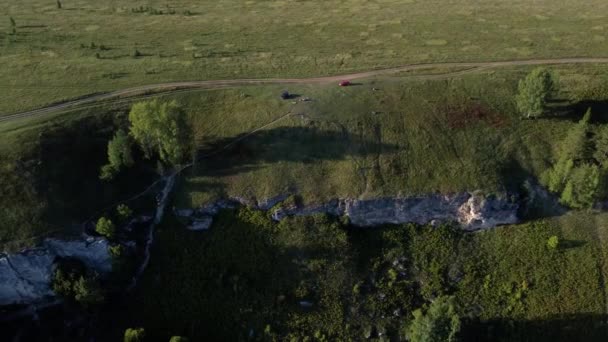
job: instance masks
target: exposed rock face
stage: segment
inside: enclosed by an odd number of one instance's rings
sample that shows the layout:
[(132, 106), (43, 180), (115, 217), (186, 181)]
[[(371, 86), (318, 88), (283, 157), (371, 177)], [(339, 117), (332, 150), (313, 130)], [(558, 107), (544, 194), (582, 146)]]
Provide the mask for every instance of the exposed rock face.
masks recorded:
[(108, 249), (108, 242), (104, 239), (90, 237), (82, 240), (64, 241), (53, 239), (44, 240), (43, 247), (29, 250), (19, 253), (0, 256), (0, 305), (17, 304), (26, 304), (41, 301), (48, 297), (54, 296), (51, 286), (52, 275), (54, 270), (54, 262), (57, 257), (70, 257), (80, 260), (88, 267), (102, 274), (109, 272), (112, 266), (111, 259)]
[(336, 216), (347, 216), (352, 224), (358, 226), (371, 226), (385, 224), (415, 223), (422, 224), (448, 222), (457, 222), (466, 230), (475, 230), (489, 228), (499, 225), (517, 223), (517, 204), (504, 198), (492, 197), (486, 197), (478, 193), (460, 193), (453, 195), (432, 195), (416, 197), (398, 198), (384, 198), (364, 200), (350, 199), (332, 201), (327, 204), (300, 208), (295, 207), (279, 208), (272, 213), (273, 220), (281, 220), (286, 216), (325, 213)]
[[(192, 223), (188, 229), (202, 230), (208, 229), (212, 221), (212, 216), (218, 213), (221, 208), (233, 208), (239, 205), (243, 205), (262, 210), (273, 210), (271, 214), (274, 220), (279, 221), (288, 216), (305, 216), (317, 214), (328, 214), (334, 216), (347, 216), (352, 224), (358, 226), (371, 226), (385, 224), (394, 224), (411, 223), (436, 225), (441, 223), (456, 222), (465, 230), (475, 230), (491, 228), (500, 225), (518, 223), (517, 213), (520, 206), (515, 201), (506, 197), (486, 196), (478, 192), (464, 192), (451, 195), (432, 194), (423, 196), (396, 198), (382, 198), (362, 200), (356, 199), (334, 199), (325, 204), (304, 206), (286, 205), (276, 205), (290, 196), (288, 195), (279, 196), (263, 201), (249, 201), (239, 198), (234, 198), (227, 200), (221, 200), (188, 213)], [(186, 211), (178, 211), (177, 213), (186, 213)], [(272, 209), (275, 205), (279, 208)]]

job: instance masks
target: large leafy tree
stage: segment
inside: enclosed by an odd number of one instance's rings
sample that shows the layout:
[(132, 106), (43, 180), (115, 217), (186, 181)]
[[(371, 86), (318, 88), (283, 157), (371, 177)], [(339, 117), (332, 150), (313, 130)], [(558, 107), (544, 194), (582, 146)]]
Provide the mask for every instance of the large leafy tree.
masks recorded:
[(553, 75), (547, 68), (536, 68), (522, 80), (519, 82), (518, 91), (519, 91), (516, 100), (518, 110), (528, 118), (542, 115), (545, 110), (547, 101), (554, 90), (555, 84)]
[(421, 310), (413, 311), (414, 319), (411, 324), (408, 335), (409, 340), (413, 342), (452, 342), (457, 340), (457, 335), (461, 325), (459, 316), (456, 311), (454, 305), (453, 297), (440, 297), (432, 302), (427, 312), (423, 314)]
[(161, 161), (175, 165), (180, 164), (184, 159), (187, 150), (189, 136), (189, 132), (185, 123), (184, 113), (175, 101), (167, 102), (162, 102), (157, 100), (146, 102), (142, 102), (134, 104), (129, 114), (129, 118), (131, 125), (130, 133), (139, 144), (148, 158), (154, 153), (158, 154)]

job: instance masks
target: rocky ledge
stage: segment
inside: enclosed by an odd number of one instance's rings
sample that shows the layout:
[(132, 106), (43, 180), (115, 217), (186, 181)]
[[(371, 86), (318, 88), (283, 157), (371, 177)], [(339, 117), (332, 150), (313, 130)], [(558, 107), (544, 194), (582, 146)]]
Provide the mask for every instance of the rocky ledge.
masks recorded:
[(101, 238), (85, 237), (80, 240), (65, 241), (54, 239), (46, 239), (41, 247), (13, 254), (0, 254), (0, 305), (19, 304), (27, 304), (42, 301), (46, 298), (54, 296), (51, 286), (51, 282), (54, 269), (54, 264), (57, 257), (68, 257), (80, 260), (89, 268), (103, 274), (110, 272), (112, 267), (111, 258), (109, 253), (107, 240)]
[(363, 199), (335, 199), (325, 204), (304, 206), (284, 203), (289, 196), (285, 195), (261, 201), (247, 201), (241, 198), (234, 198), (230, 200), (222, 200), (195, 210), (188, 209), (176, 210), (176, 214), (189, 219), (191, 223), (189, 229), (200, 230), (208, 229), (212, 222), (211, 218), (222, 208), (232, 208), (238, 205), (244, 205), (261, 210), (271, 210), (273, 219), (277, 221), (281, 220), (288, 216), (314, 215), (322, 213), (342, 217), (347, 217), (352, 225), (366, 227), (384, 224), (400, 224), (404, 223), (433, 224), (456, 222), (465, 230), (471, 231), (490, 228), (501, 225), (517, 223), (518, 219), (517, 214), (519, 206), (516, 200), (508, 196), (486, 196), (479, 192), (464, 192), (451, 195), (434, 194), (422, 196), (391, 198)]

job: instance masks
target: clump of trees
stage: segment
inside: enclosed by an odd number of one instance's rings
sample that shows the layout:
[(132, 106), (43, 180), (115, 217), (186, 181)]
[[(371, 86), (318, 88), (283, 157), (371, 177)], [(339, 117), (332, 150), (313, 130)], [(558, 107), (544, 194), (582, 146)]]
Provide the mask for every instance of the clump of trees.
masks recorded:
[(551, 191), (559, 194), (562, 203), (573, 208), (588, 208), (592, 206), (603, 191), (601, 181), (606, 169), (603, 165), (608, 164), (608, 132), (605, 128), (601, 129), (594, 142), (590, 138), (591, 132), (590, 123), (591, 113), (589, 109), (578, 124), (569, 131), (559, 149), (556, 163), (543, 177), (545, 183)]
[(455, 309), (453, 297), (439, 297), (431, 303), (428, 310), (424, 313), (419, 309), (413, 312), (414, 318), (409, 328), (408, 335), (409, 342), (434, 342), (438, 341), (453, 342), (457, 340), (457, 335), (460, 330), (461, 324), (459, 316)]
[(555, 90), (555, 85), (554, 76), (552, 72), (545, 68), (536, 68), (522, 80), (519, 82), (518, 89), (518, 93), (516, 97), (516, 103), (519, 111), (528, 118), (541, 116), (546, 109), (547, 102)]
[(100, 179), (111, 180), (121, 170), (134, 165), (134, 158), (132, 152), (132, 140), (140, 147), (146, 159), (157, 158), (162, 164), (175, 166), (181, 164), (185, 159), (190, 149), (191, 131), (187, 124), (184, 111), (175, 101), (167, 102), (156, 100), (141, 102), (133, 105), (128, 117), (130, 125), (128, 134), (122, 130), (118, 130), (108, 145), (108, 163), (101, 168)]
[(83, 265), (74, 261), (65, 261), (58, 264), (53, 276), (52, 285), (53, 291), (59, 295), (69, 300), (80, 304), (85, 307), (89, 307), (93, 305), (101, 303), (104, 299), (103, 291), (102, 291), (97, 274), (87, 274), (86, 269)]

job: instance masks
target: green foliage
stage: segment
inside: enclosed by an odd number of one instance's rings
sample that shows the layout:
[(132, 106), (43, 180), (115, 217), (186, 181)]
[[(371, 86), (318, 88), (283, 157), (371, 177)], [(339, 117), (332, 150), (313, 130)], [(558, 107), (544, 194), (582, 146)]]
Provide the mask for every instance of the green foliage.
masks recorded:
[(116, 228), (113, 222), (109, 219), (105, 217), (102, 217), (98, 219), (98, 220), (95, 227), (95, 231), (99, 234), (104, 236), (109, 239), (114, 239), (116, 232)]
[(133, 212), (131, 208), (125, 204), (123, 203), (124, 204), (119, 204), (116, 209), (117, 214), (121, 222), (126, 222), (133, 214)]
[(551, 249), (557, 249), (559, 246), (559, 240), (558, 236), (554, 235), (547, 240), (547, 247)]
[(102, 289), (101, 289), (97, 275), (87, 275), (83, 267), (75, 268), (64, 264), (60, 264), (55, 271), (52, 283), (53, 291), (66, 299), (74, 301), (85, 307), (89, 307), (103, 302), (104, 298)]
[(450, 297), (440, 297), (432, 302), (428, 310), (423, 314), (420, 309), (413, 312), (414, 319), (409, 329), (408, 337), (411, 342), (453, 342), (457, 340), (457, 336), (461, 325), (459, 316), (454, 307), (454, 299)]
[(600, 172), (597, 165), (583, 164), (573, 170), (559, 199), (564, 203), (574, 208), (588, 208), (592, 206), (597, 198), (600, 185)]
[[(558, 158), (556, 164), (544, 175), (544, 181), (547, 185), (550, 191), (560, 193), (560, 200), (561, 202), (574, 208), (580, 208), (591, 207), (599, 195), (601, 186), (600, 171), (597, 165), (590, 163), (592, 156), (597, 156), (601, 157), (601, 152), (597, 151), (593, 152), (592, 146), (589, 136), (589, 122), (592, 112), (588, 110), (580, 122), (570, 130), (561, 144), (558, 153)], [(595, 146), (601, 146), (601, 143), (596, 143)]]
[(189, 339), (185, 337), (179, 336), (172, 336), (169, 342), (189, 342)]
[(546, 104), (554, 89), (554, 85), (553, 74), (547, 68), (536, 68), (522, 80), (519, 82), (518, 89), (519, 93), (516, 97), (517, 106), (519, 111), (527, 117), (537, 117), (543, 114), (546, 108)]
[(124, 336), (123, 341), (126, 342), (143, 342), (145, 338), (146, 334), (144, 328), (127, 328), (124, 333)]
[(118, 130), (112, 139), (108, 143), (107, 153), (108, 155), (108, 164), (102, 166), (100, 178), (106, 180), (112, 179), (123, 167), (129, 167), (133, 166), (134, 162), (131, 150), (131, 144), (128, 135), (122, 130)]
[(602, 125), (599, 129), (595, 136), (594, 143), (595, 141), (595, 147), (593, 157), (603, 169), (608, 168), (608, 125)]
[(131, 123), (131, 134), (149, 158), (153, 153), (157, 153), (161, 161), (175, 165), (184, 161), (188, 148), (190, 134), (189, 129), (186, 124), (183, 110), (179, 107), (175, 101), (167, 102), (162, 102), (158, 100), (147, 101), (134, 104), (129, 114), (129, 120)]

